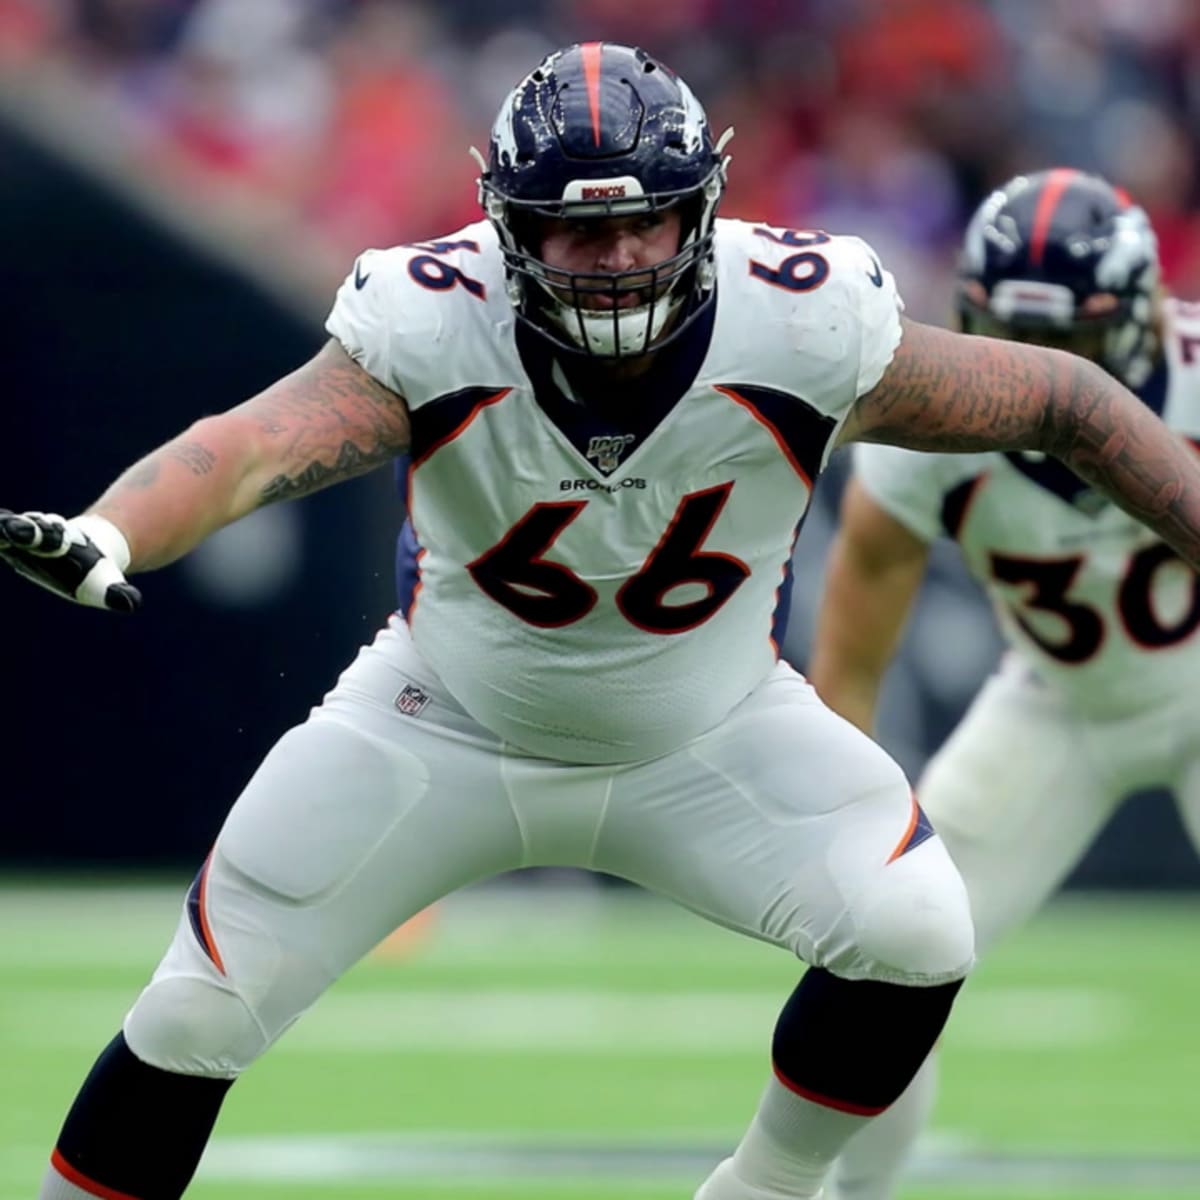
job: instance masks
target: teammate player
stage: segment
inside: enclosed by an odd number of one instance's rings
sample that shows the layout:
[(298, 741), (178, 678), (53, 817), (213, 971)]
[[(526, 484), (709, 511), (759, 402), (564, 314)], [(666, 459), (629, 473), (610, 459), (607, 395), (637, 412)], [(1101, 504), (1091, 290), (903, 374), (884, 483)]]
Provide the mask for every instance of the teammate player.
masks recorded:
[[(929, 764), (918, 789), (921, 804), (965, 877), (981, 952), (1037, 909), (1060, 885), (1126, 795), (1139, 788), (1171, 783), (1193, 842), (1200, 844), (1200, 729), (1194, 719), (1194, 691), (1200, 668), (1200, 580), (1169, 546), (1056, 461), (1039, 454), (918, 455), (891, 446), (860, 446), (831, 553), (811, 665), (811, 679), (826, 703), (869, 732), (879, 686), (922, 579), (931, 542), (942, 533), (956, 539), (969, 568), (993, 600), (1009, 649), (954, 734)], [(1136, 391), (1146, 408), (1161, 415), (1185, 448), (1200, 443), (1200, 308), (1169, 299), (1161, 292), (1155, 239), (1144, 213), (1103, 179), (1060, 168), (1012, 180), (985, 200), (969, 224), (961, 257), (957, 304), (964, 330), (1070, 349), (1095, 361)], [(936, 1071), (933, 1055), (899, 1102), (847, 1150), (835, 1173), (837, 1200), (885, 1200), (932, 1105)]]
[(936, 1040), (974, 952), (966, 890), (895, 763), (779, 660), (772, 632), (776, 599), (814, 480), (834, 446), (861, 437), (956, 451), (1025, 446), (1061, 456), (1200, 564), (1200, 468), (1151, 412), (1095, 366), (1074, 357), (902, 322), (892, 278), (861, 240), (715, 219), (728, 161), (690, 90), (645, 52), (593, 42), (550, 55), (511, 93), (494, 124), (480, 188), (487, 219), (442, 239), (362, 254), (334, 303), (329, 342), (312, 361), (237, 408), (202, 420), (130, 469), (79, 519), (27, 514), (0, 518), (8, 561), (47, 586), (86, 602), (131, 610), (139, 596), (123, 575), (176, 560), (208, 533), (262, 504), (301, 495), (411, 452), (410, 511), (423, 552), (413, 604), (361, 652), (311, 718), (282, 737), (237, 801), (189, 894), (173, 944), (78, 1093), (57, 1142), (40, 1200), (101, 1195), (173, 1200), (187, 1185), (229, 1086), (346, 969), (410, 914), (464, 883), (531, 863), (579, 866), (627, 877), (728, 927), (786, 948), (810, 965), (777, 1021), (767, 1090), (741, 1144), (700, 1186), (701, 1200), (812, 1199), (843, 1143), (900, 1095)]

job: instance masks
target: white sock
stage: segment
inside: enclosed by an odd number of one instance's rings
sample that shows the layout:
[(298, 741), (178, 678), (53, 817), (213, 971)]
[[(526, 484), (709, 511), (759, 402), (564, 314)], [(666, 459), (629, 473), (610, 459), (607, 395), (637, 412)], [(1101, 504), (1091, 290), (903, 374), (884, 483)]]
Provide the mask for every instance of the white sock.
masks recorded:
[(732, 1158), (721, 1163), (698, 1191), (696, 1200), (817, 1200), (825, 1176), (842, 1147), (873, 1118), (844, 1112), (803, 1098), (772, 1077), (753, 1120)]
[(37, 1200), (97, 1200), (96, 1194), (85, 1190), (68, 1180), (51, 1165), (47, 1169), (37, 1196)]
[(937, 1088), (936, 1050), (929, 1056), (901, 1097), (880, 1116), (871, 1120), (850, 1139), (835, 1165), (830, 1178), (830, 1200), (892, 1200), (902, 1171), (909, 1159), (916, 1140), (927, 1123), (934, 1105)]

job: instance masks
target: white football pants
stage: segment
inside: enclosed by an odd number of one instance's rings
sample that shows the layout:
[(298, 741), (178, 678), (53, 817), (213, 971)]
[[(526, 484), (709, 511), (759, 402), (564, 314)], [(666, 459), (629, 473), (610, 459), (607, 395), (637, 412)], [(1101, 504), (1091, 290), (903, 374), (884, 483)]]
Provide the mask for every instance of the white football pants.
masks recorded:
[(1200, 846), (1200, 721), (1190, 694), (1171, 703), (1105, 719), (1076, 715), (1061, 695), (1038, 680), (1011, 654), (980, 692), (960, 724), (925, 769), (917, 789), (921, 804), (946, 844), (967, 885), (981, 953), (1040, 908), (1073, 869), (1128, 794), (1151, 787), (1169, 787), (1176, 796), (1181, 817), (1194, 845)]
[(410, 916), (460, 886), (521, 866), (565, 865), (613, 873), (666, 896), (717, 923), (786, 948), (801, 959), (848, 978), (932, 985), (964, 976), (974, 955), (965, 890), (940, 840), (922, 834), (904, 774), (883, 750), (824, 706), (804, 679), (782, 663), (719, 727), (661, 758), (633, 764), (571, 765), (528, 756), (502, 743), (456, 705), (412, 646), (405, 624), (395, 619), (350, 666), (321, 706), (276, 744), (235, 804), (191, 893), (172, 945), (124, 1023), (128, 1044), (138, 1057), (165, 1070), (233, 1077), (273, 1042), (337, 977)]

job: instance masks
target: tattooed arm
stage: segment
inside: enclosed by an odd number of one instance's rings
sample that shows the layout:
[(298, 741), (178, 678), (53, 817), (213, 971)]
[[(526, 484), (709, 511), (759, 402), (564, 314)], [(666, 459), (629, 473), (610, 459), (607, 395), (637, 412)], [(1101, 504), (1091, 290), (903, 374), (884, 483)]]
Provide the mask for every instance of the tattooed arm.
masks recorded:
[(110, 520), (124, 532), (132, 553), (130, 571), (155, 569), (180, 557), (211, 533), (265, 503), (298, 497), (363, 473), (407, 450), (410, 441), (409, 415), (403, 398), (378, 382), (351, 359), (336, 341), (330, 340), (312, 360), (236, 408), (201, 420), (124, 472), (90, 510)]
[(838, 439), (893, 443), (919, 450), (965, 452), (992, 449), (1037, 449), (1061, 459), (1081, 477), (1156, 532), (1191, 565), (1200, 570), (1200, 458), (1147, 407), (1097, 365), (1070, 354), (1019, 343), (953, 333), (905, 320), (901, 344), (878, 386), (858, 399)]

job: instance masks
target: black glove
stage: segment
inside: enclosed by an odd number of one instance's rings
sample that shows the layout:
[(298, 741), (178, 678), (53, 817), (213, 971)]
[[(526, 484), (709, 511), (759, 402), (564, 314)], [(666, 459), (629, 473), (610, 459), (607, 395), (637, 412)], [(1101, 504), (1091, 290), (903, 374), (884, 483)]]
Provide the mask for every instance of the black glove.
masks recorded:
[(0, 558), (21, 575), (64, 598), (86, 605), (127, 613), (135, 612), (142, 602), (139, 590), (127, 582), (124, 573), (130, 561), (130, 550), (122, 532), (107, 519), (93, 513), (67, 520), (56, 514), (36, 512), (15, 513), (0, 508)]

